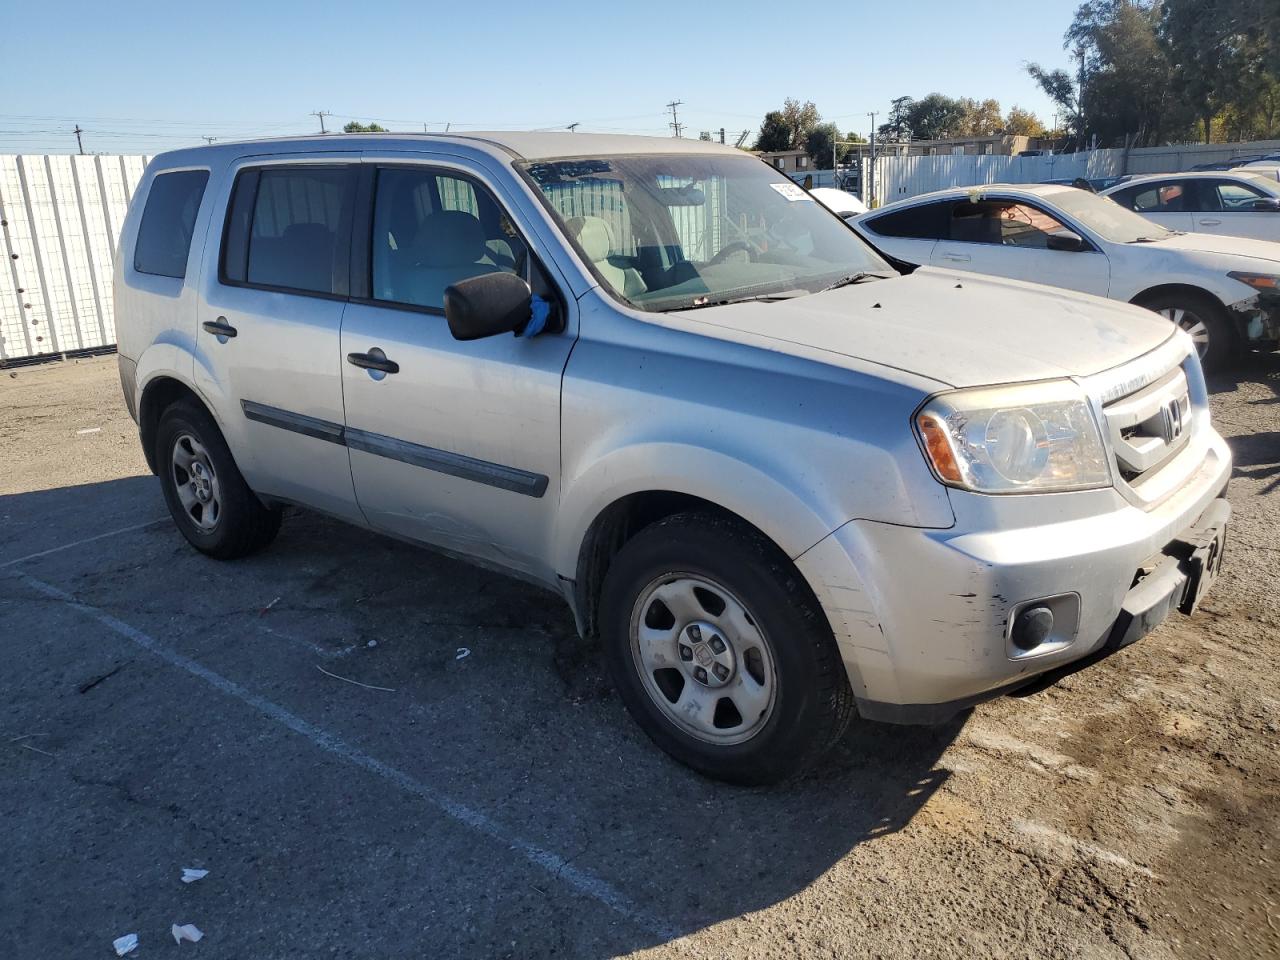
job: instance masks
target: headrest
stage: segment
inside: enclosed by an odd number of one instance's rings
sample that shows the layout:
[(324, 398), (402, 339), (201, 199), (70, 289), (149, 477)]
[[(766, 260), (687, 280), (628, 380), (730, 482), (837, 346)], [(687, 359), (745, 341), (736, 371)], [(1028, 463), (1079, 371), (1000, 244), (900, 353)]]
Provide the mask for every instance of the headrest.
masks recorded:
[(591, 216), (569, 218), (566, 225), (579, 244), (587, 258), (594, 263), (606, 260), (614, 251), (613, 233), (608, 223), (602, 218)]
[(419, 260), (429, 266), (451, 266), (475, 263), (486, 253), (484, 230), (479, 220), (465, 211), (446, 211), (431, 213), (423, 220), (415, 238), (413, 250)]

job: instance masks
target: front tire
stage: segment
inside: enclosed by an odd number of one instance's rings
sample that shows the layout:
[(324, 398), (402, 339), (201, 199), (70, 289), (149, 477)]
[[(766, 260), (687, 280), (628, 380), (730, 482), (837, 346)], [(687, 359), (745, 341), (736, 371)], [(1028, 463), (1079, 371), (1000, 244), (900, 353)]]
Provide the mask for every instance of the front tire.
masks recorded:
[(656, 523), (629, 540), (614, 559), (605, 578), (601, 602), (601, 631), (606, 660), (623, 703), (654, 742), (677, 760), (710, 777), (741, 784), (771, 783), (805, 772), (841, 737), (854, 713), (852, 695), (833, 635), (819, 606), (793, 565), (774, 545), (743, 524), (709, 513), (684, 513)]
[(1192, 291), (1178, 291), (1158, 294), (1138, 301), (1139, 305), (1158, 313), (1184, 330), (1192, 337), (1204, 368), (1208, 372), (1217, 372), (1227, 367), (1239, 352), (1239, 342), (1222, 307), (1210, 296)]
[(207, 411), (190, 401), (177, 401), (163, 412), (156, 433), (155, 458), (166, 503), (178, 529), (196, 549), (214, 558), (226, 560), (242, 557), (262, 549), (276, 537), (282, 522), (282, 510), (265, 507), (244, 481), (217, 425)]

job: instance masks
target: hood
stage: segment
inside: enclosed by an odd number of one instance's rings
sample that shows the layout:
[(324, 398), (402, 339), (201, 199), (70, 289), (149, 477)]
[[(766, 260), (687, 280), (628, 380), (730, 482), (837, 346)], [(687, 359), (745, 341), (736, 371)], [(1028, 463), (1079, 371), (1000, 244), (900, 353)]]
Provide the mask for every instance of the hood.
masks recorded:
[(1117, 366), (1156, 347), (1173, 335), (1169, 322), (1142, 308), (1056, 288), (923, 267), (909, 276), (859, 284), (784, 301), (739, 303), (676, 314), (686, 320), (888, 366), (957, 387), (1090, 375)]
[(1271, 270), (1280, 264), (1280, 243), (1248, 238), (1201, 233), (1183, 233), (1170, 238), (1141, 246), (1155, 250), (1176, 250), (1198, 253), (1216, 254), (1235, 257), (1245, 257), (1272, 264)]

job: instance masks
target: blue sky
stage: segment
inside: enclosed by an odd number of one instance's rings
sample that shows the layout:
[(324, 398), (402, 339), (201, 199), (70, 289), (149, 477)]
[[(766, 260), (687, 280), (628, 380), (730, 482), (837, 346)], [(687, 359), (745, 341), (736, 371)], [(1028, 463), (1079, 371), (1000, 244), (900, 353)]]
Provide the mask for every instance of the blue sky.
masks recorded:
[(688, 136), (724, 126), (734, 137), (788, 97), (813, 100), (825, 118), (866, 134), (871, 109), (883, 115), (894, 96), (944, 93), (1020, 104), (1050, 122), (1053, 109), (1021, 68), (1025, 60), (1065, 66), (1062, 36), (1080, 0), (905, 0), (893, 3), (789, 4), (714, 0), (686, 4), (572, 3), (412, 3), (401, 0), (335, 4), (235, 0), (199, 6), (182, 3), (38, 3), (0, 3), (0, 55), (6, 82), (0, 90), (0, 153), (74, 150), (73, 123), (82, 124), (87, 151), (151, 153), (211, 136), (225, 139), (317, 131), (313, 110), (331, 110), (330, 128), (353, 118), (378, 120), (391, 129), (460, 129), (561, 127), (577, 121), (582, 129), (668, 135), (666, 102), (682, 99), (679, 115)]

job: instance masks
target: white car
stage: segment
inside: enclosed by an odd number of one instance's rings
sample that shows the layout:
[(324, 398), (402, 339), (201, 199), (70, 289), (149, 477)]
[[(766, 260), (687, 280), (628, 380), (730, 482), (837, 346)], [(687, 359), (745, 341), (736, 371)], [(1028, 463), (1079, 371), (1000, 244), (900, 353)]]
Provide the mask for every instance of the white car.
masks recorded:
[(1123, 206), (1172, 230), (1245, 237), (1262, 240), (1280, 241), (1280, 182), (1261, 168), (1251, 171), (1241, 168), (1233, 171), (1197, 172), (1148, 176), (1135, 179), (1101, 193)]
[(1136, 303), (1163, 314), (1191, 334), (1206, 366), (1221, 365), (1245, 345), (1274, 347), (1280, 338), (1280, 244), (1240, 238), (1170, 231), (1096, 194), (1066, 186), (1035, 184), (1000, 184), (930, 193), (884, 207), (850, 221), (855, 230), (879, 250), (902, 263), (971, 271), (1050, 285)]
[(814, 188), (809, 191), (810, 196), (839, 216), (845, 219), (867, 213), (869, 208), (860, 198), (849, 192), (833, 188)]

